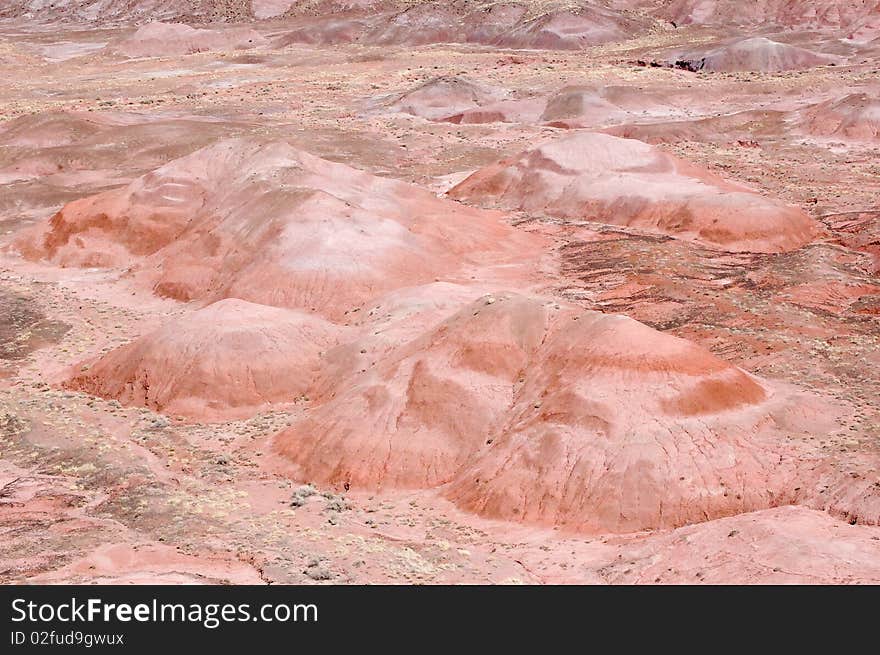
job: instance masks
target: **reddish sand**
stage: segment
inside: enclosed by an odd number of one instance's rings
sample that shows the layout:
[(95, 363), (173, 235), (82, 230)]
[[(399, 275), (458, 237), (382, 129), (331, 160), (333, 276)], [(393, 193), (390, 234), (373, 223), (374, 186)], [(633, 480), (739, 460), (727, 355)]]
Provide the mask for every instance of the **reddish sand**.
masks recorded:
[(83, 112), (60, 112), (24, 117), (3, 124), (0, 128), (0, 138), (6, 147), (29, 147), (40, 148), (64, 146), (95, 135), (100, 132), (101, 126), (112, 121), (112, 117), (105, 114), (95, 115)]
[(761, 196), (744, 187), (726, 182), (694, 166), (638, 141), (594, 133), (580, 133), (553, 141), (478, 171), (450, 191), (450, 197), (476, 203), (489, 203), (530, 212), (540, 211), (552, 216), (624, 225), (701, 241), (735, 251), (778, 252), (800, 247), (814, 238), (819, 232), (817, 225), (801, 210)]
[(256, 31), (246, 28), (240, 28), (216, 30), (212, 29), (196, 29), (184, 24), (153, 22), (139, 28), (131, 35), (109, 45), (108, 49), (111, 53), (131, 57), (177, 56), (215, 50), (233, 50), (253, 48), (265, 44), (267, 40)]
[(251, 0), (251, 5), (254, 16), (258, 19), (264, 19), (277, 17), (282, 15), (296, 4), (296, 0)]
[[(789, 290), (791, 302), (804, 306), (814, 308), (833, 313), (842, 313), (853, 310), (855, 305), (863, 298), (869, 298), (880, 295), (880, 286), (867, 284), (849, 284), (842, 282), (835, 283), (815, 284), (802, 284)], [(873, 313), (878, 311), (877, 307), (869, 303), (866, 307), (859, 308), (865, 313)]]
[(426, 333), (375, 362), (360, 377), (341, 379), (325, 404), (275, 439), (275, 449), (298, 463), (299, 477), (351, 489), (425, 488), (452, 482), (446, 494), (463, 506), (486, 516), (556, 525), (583, 531), (626, 532), (667, 527), (771, 506), (783, 500), (797, 473), (792, 460), (779, 452), (774, 422), (792, 430), (793, 416), (814, 414), (810, 400), (791, 400), (691, 343), (665, 335), (624, 317), (579, 311), (547, 299), (501, 293), (483, 297)]
[(81, 559), (48, 574), (36, 577), (33, 581), (38, 584), (72, 584), (81, 583), (115, 585), (150, 584), (172, 585), (189, 584), (235, 584), (252, 585), (264, 583), (257, 571), (247, 563), (236, 560), (183, 554), (171, 547), (163, 544), (135, 544), (121, 543), (101, 546), (88, 556)]
[(679, 113), (669, 100), (645, 93), (637, 88), (622, 86), (569, 85), (548, 96), (492, 102), (444, 116), (441, 121), (459, 124), (475, 124), (499, 122), (511, 122), (545, 124), (551, 127), (571, 129), (601, 126), (653, 115), (662, 116)]
[(350, 309), (401, 286), (462, 276), (467, 266), (498, 264), (527, 252), (534, 241), (513, 231), (493, 213), (466, 208), (405, 183), (378, 177), (310, 155), (282, 142), (263, 143), (257, 140), (223, 141), (168, 164), (123, 188), (71, 203), (19, 245), (28, 257), (46, 257), (63, 266), (131, 267), (157, 294), (182, 300), (236, 297), (258, 303), (304, 309), (338, 320)]
[(520, 25), (496, 39), (494, 43), (503, 47), (528, 48), (578, 49), (621, 39), (629, 33), (639, 32), (645, 27), (637, 21), (626, 17), (621, 14), (596, 6), (586, 6), (576, 9), (550, 12)]
[(828, 583), (880, 582), (880, 238), (876, 64), (880, 48), (880, 1), (644, 0), (484, 2), (224, 0), (9, 0), (0, 6), (0, 521), (0, 582), (9, 583)]
[(500, 99), (504, 94), (496, 89), (485, 88), (462, 77), (440, 77), (429, 81), (403, 94), (388, 106), (390, 110), (414, 115), (429, 119), (443, 118), (453, 113), (471, 109)]

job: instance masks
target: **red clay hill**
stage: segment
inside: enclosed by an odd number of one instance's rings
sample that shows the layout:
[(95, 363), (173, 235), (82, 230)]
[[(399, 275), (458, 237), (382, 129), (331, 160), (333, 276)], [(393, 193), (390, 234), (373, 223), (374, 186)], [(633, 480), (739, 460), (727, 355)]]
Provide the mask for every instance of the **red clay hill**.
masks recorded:
[(585, 220), (631, 227), (698, 241), (732, 251), (777, 252), (798, 248), (812, 240), (819, 232), (817, 224), (801, 210), (762, 196), (746, 187), (728, 182), (700, 168), (639, 141), (602, 134), (584, 132), (554, 140), (479, 170), (449, 191), (449, 196), (466, 202), (494, 205), (568, 219)]
[(122, 188), (70, 203), (20, 244), (23, 251), (32, 258), (46, 257), (63, 266), (135, 268), (135, 275), (159, 295), (184, 300), (235, 297), (257, 303), (303, 309), (338, 319), (351, 308), (397, 288), (443, 279), (469, 279), (471, 268), (489, 269), (534, 252), (535, 239), (508, 227), (496, 213), (469, 208), (403, 182), (382, 178), (310, 155), (283, 142), (238, 139), (222, 141), (170, 163)]
[(445, 485), (445, 494), (463, 507), (489, 517), (561, 526), (580, 531), (631, 531), (668, 527), (771, 506), (784, 499), (799, 471), (780, 445), (786, 432), (817, 418), (810, 399), (790, 395), (728, 364), (693, 343), (660, 333), (626, 317), (585, 311), (541, 297), (499, 292), (479, 299), (410, 342), (398, 347), (360, 376), (340, 379), (324, 403), (312, 410), (307, 418), (275, 437), (275, 450), (295, 463), (301, 478), (358, 489), (424, 488)]
[(162, 412), (210, 421), (249, 416), (276, 403), (290, 403), (312, 391), (320, 370), (323, 354), (338, 343), (345, 330), (316, 316), (297, 311), (254, 304), (235, 299), (225, 299), (166, 324), (158, 330), (110, 352), (65, 382), (65, 387), (120, 401), (124, 404), (144, 406)]

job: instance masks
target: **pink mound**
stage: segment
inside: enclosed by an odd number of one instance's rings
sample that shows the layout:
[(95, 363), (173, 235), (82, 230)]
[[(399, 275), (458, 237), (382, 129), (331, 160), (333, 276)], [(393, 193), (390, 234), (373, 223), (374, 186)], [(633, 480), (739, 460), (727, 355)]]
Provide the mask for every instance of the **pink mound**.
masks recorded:
[[(849, 284), (841, 282), (834, 282), (812, 283), (808, 282), (791, 287), (787, 291), (788, 300), (800, 306), (817, 309), (821, 311), (840, 315), (853, 310), (859, 311), (860, 300), (880, 300), (880, 286), (871, 284)], [(863, 308), (863, 313), (878, 313), (875, 305), (869, 305)]]
[(701, 141), (712, 142), (716, 140), (724, 140), (725, 134), (714, 129), (714, 125), (705, 121), (700, 120), (696, 121), (678, 121), (653, 123), (628, 123), (604, 128), (602, 132), (613, 136), (641, 141), (653, 145), (686, 141)]
[(247, 49), (266, 43), (265, 38), (251, 28), (197, 29), (184, 24), (153, 22), (139, 28), (135, 33), (108, 46), (111, 52), (129, 57), (177, 56), (207, 51)]
[(142, 116), (117, 112), (53, 111), (21, 116), (0, 125), (0, 145), (18, 147), (51, 148), (73, 144), (97, 135), (109, 126), (128, 125), (150, 120)]
[(785, 112), (770, 110), (749, 110), (699, 119), (624, 124), (603, 129), (604, 133), (624, 138), (635, 139), (651, 144), (672, 143), (687, 141), (714, 143), (730, 143), (737, 140), (750, 141), (755, 138), (765, 135), (775, 135), (783, 129)]
[(779, 411), (780, 403), (761, 382), (692, 343), (659, 332), (625, 317), (584, 311), (542, 299), (504, 293), (480, 298), (414, 341), (396, 349), (356, 380), (342, 380), (326, 403), (312, 410), (306, 419), (276, 436), (274, 448), (297, 464), (302, 478), (358, 488), (426, 488), (449, 483), (445, 493), (460, 505), (486, 516), (563, 526), (579, 530), (632, 531), (677, 525), (769, 506), (784, 494), (793, 471), (774, 449), (779, 435), (769, 415)]
[(135, 267), (140, 280), (160, 295), (185, 300), (236, 297), (264, 304), (318, 311), (333, 319), (368, 300), (398, 288), (466, 274), (470, 267), (517, 261), (534, 251), (536, 239), (508, 227), (497, 213), (468, 208), (411, 185), (379, 177), (316, 157), (282, 142), (236, 139), (217, 143), (163, 166), (122, 188), (69, 203), (34, 234), (18, 241), (26, 257), (47, 257), (64, 266)]
[(19, 18), (43, 20), (54, 23), (73, 22), (85, 22), (93, 25), (126, 23), (137, 24), (145, 20), (186, 21), (205, 23), (226, 21), (231, 22), (240, 22), (252, 16), (250, 0), (141, 0), (5, 0), (0, 5), (0, 18)]
[(674, 63), (677, 67), (695, 71), (722, 72), (754, 71), (759, 72), (775, 72), (806, 69), (837, 62), (838, 58), (820, 54), (810, 50), (777, 42), (761, 37), (756, 37), (739, 40), (713, 49), (691, 52), (677, 56)]
[(880, 211), (859, 212), (828, 215), (823, 219), (834, 231), (839, 242), (846, 247), (867, 253), (871, 258), (872, 264), (868, 269), (869, 273), (876, 276), (880, 273)]
[(545, 106), (545, 100), (541, 98), (518, 100), (506, 100), (488, 104), (444, 117), (441, 121), (457, 124), (480, 124), (497, 122), (524, 123), (533, 123), (538, 121)]
[(66, 191), (60, 200), (53, 200), (41, 193), (33, 194), (38, 204), (54, 205), (81, 186), (87, 189), (104, 188), (130, 181), (135, 176), (241, 129), (245, 124), (214, 119), (210, 117), (168, 113), (158, 117), (143, 113), (125, 112), (53, 111), (19, 117), (0, 126), (0, 147), (4, 154), (0, 169), (0, 184), (38, 180), (44, 185)]
[(362, 38), (367, 25), (366, 19), (362, 18), (344, 16), (336, 17), (332, 14), (316, 20), (312, 19), (297, 20), (290, 23), (290, 27), (274, 40), (273, 45), (278, 48), (283, 48), (293, 44), (302, 43), (316, 45), (330, 45), (350, 43), (356, 42)]
[(169, 585), (192, 584), (265, 584), (255, 568), (229, 554), (216, 555), (210, 554), (188, 555), (173, 547), (159, 543), (142, 543), (134, 545), (127, 543), (112, 543), (99, 546), (95, 551), (60, 568), (40, 576), (35, 580), (42, 584), (71, 584), (72, 580), (80, 584), (146, 585), (153, 584)]
[(506, 33), (520, 24), (526, 19), (528, 12), (528, 7), (515, 2), (498, 2), (481, 6), (462, 17), (461, 22), (464, 29), (464, 41), (485, 44), (490, 44), (495, 42)]
[(281, 16), (297, 4), (297, 0), (251, 0), (251, 7), (256, 19), (266, 19)]
[(787, 475), (769, 441), (760, 446), (753, 431), (768, 411), (759, 409), (768, 396), (764, 386), (739, 369), (722, 362), (697, 345), (665, 335), (622, 316), (592, 314), (563, 316), (561, 324), (546, 337), (540, 353), (532, 363), (503, 432), (452, 484), (447, 494), (461, 506), (486, 516), (571, 527), (579, 530), (624, 532), (672, 526), (769, 506), (777, 493), (786, 488)]
[(362, 487), (428, 487), (448, 482), (500, 426), (514, 398), (514, 386), (547, 329), (548, 313), (539, 302), (514, 296), (490, 305), (488, 298), (467, 306), (438, 327), (393, 351), (359, 380), (340, 380), (333, 399), (312, 412), (307, 420), (278, 436), (275, 447), (300, 465), (306, 478)]
[(408, 8), (400, 13), (386, 18), (370, 28), (359, 40), (369, 44), (389, 45), (393, 44), (414, 45), (448, 42), (463, 42), (467, 39), (462, 20), (461, 12), (454, 7), (443, 3), (420, 3)]
[(610, 42), (623, 40), (643, 28), (643, 24), (618, 12), (591, 5), (573, 10), (553, 11), (521, 24), (497, 38), (495, 44), (503, 47), (549, 49), (578, 49)]
[(752, 0), (746, 3), (739, 0), (674, 0), (670, 3), (665, 3), (657, 14), (673, 21), (679, 26), (691, 24), (744, 25), (758, 25), (791, 28), (820, 28), (847, 29), (873, 14), (880, 13), (880, 0), (811, 0), (807, 2), (800, 0)]
[(318, 374), (323, 352), (336, 344), (343, 329), (314, 316), (295, 311), (250, 303), (235, 299), (226, 299), (172, 321), (161, 328), (102, 356), (84, 372), (78, 372), (63, 386), (107, 398), (114, 398), (127, 405), (146, 406), (158, 411), (208, 420), (244, 416), (275, 403), (291, 402), (309, 392)]
[(572, 8), (566, 3), (554, 3), (541, 7), (544, 13), (532, 12), (527, 4), (515, 2), (483, 3), (454, 3), (425, 2), (413, 4), (402, 11), (383, 12), (380, 7), (352, 7), (353, 11), (326, 14), (296, 20), (278, 40), (281, 46), (296, 42), (332, 44), (354, 42), (370, 45), (421, 45), (437, 43), (474, 43), (514, 48), (555, 49), (581, 49), (595, 45), (624, 39), (637, 32), (645, 31), (650, 24), (647, 20), (603, 7), (591, 6)]
[(593, 127), (612, 122), (618, 122), (640, 116), (658, 116), (669, 115), (674, 109), (669, 100), (654, 92), (646, 92), (634, 87), (620, 86), (608, 86), (596, 87), (581, 85), (571, 85), (563, 88), (548, 99), (540, 120), (552, 126), (570, 128)]
[(615, 583), (630, 584), (843, 584), (880, 582), (880, 536), (876, 527), (848, 525), (822, 512), (800, 507), (784, 506), (692, 525), (634, 542), (624, 547), (623, 556), (606, 579)]
[(824, 102), (808, 110), (801, 124), (803, 129), (811, 135), (868, 140), (880, 139), (880, 97), (862, 92), (846, 96), (840, 100)]
[(648, 230), (699, 241), (733, 251), (776, 252), (795, 249), (811, 241), (820, 232), (815, 222), (799, 209), (761, 196), (747, 188), (727, 182), (698, 167), (641, 142), (597, 133), (577, 133), (521, 153), (476, 172), (448, 192), (450, 197), (468, 202), (497, 204), (504, 207), (569, 219), (587, 220)]
[(477, 84), (465, 78), (456, 76), (435, 78), (401, 95), (388, 107), (393, 111), (411, 114), (429, 119), (436, 119), (499, 100), (504, 94), (500, 91)]
[(501, 122), (544, 123), (552, 127), (571, 128), (596, 127), (601, 125), (650, 117), (666, 117), (680, 112), (673, 101), (664, 94), (645, 90), (632, 86), (607, 85), (603, 86), (572, 85), (564, 87), (549, 97), (539, 97), (516, 100), (506, 100), (488, 104), (445, 117), (442, 121), (460, 124)]

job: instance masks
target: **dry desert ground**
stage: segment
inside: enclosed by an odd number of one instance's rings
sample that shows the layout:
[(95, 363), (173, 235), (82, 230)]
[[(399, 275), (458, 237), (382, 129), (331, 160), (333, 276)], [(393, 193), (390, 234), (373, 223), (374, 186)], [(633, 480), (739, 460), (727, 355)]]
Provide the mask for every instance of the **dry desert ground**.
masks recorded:
[(499, 583), (879, 583), (880, 565), (880, 0), (612, 0), (428, 1), (399, 0), (5, 0), (0, 3), (0, 583), (494, 584)]

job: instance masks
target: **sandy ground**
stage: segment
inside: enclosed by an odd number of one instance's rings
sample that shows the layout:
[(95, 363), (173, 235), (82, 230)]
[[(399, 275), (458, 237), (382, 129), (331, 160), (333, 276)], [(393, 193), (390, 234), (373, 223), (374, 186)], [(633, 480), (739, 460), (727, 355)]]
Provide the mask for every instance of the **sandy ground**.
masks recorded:
[[(0, 582), (416, 583), (803, 583), (880, 582), (880, 468), (880, 290), (877, 237), (880, 232), (880, 140), (811, 134), (799, 128), (802, 115), (816, 103), (880, 89), (876, 58), (851, 57), (846, 64), (799, 71), (711, 73), (637, 64), (725, 36), (706, 28), (671, 29), (579, 51), (514, 51), (475, 45), (292, 45), (128, 59), (103, 50), (103, 45), (133, 32), (131, 28), (46, 30), (21, 21), (0, 24), (0, 128), (28, 118), (16, 140), (4, 133), (0, 158)], [(306, 491), (269, 447), (272, 436), (310, 413), (305, 401), (236, 421), (199, 423), (60, 387), (71, 368), (201, 306), (157, 297), (119, 269), (73, 268), (21, 258), (14, 240), (73, 200), (111, 189), (221, 138), (246, 135), (281, 140), (328, 160), (442, 192), (478, 168), (569, 132), (534, 121), (473, 124), (437, 122), (387, 109), (401, 95), (439, 76), (462, 76), (511, 100), (544, 98), (569, 85), (624, 85), (671, 97), (668, 115), (613, 116), (593, 127), (654, 124), (658, 148), (802, 209), (825, 228), (823, 236), (785, 254), (730, 253), (642, 231), (514, 211), (504, 221), (546, 241), (539, 291), (583, 308), (628, 315), (662, 332), (692, 340), (724, 360), (771, 382), (810, 393), (834, 409), (835, 423), (805, 436), (827, 481), (825, 492), (756, 511), (665, 529), (611, 535), (482, 518), (459, 509), (438, 490), (344, 491), (327, 484)], [(71, 110), (95, 117), (97, 128), (53, 127), (44, 117)], [(741, 123), (718, 119), (741, 111), (761, 113)], [(268, 38), (283, 29), (277, 21), (255, 27)]]

